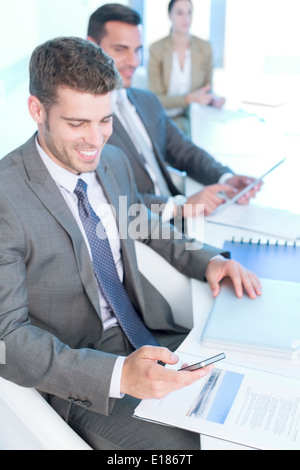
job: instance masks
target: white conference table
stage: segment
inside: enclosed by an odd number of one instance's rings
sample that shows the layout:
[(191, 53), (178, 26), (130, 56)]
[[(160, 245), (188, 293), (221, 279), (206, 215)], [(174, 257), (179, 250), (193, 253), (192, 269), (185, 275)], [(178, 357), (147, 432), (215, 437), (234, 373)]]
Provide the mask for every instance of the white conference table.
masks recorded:
[[(213, 305), (213, 298), (208, 284), (202, 283), (198, 281), (192, 280), (191, 283), (194, 326), (186, 340), (180, 348), (184, 352), (191, 352), (202, 357), (210, 357), (222, 352), (226, 352), (226, 361), (239, 364), (250, 367), (277, 372), (280, 371), (285, 375), (296, 376), (300, 376), (300, 370), (299, 365), (295, 364), (291, 361), (287, 360), (230, 351), (220, 351), (212, 348), (204, 347), (201, 343), (201, 336), (205, 325)], [(254, 240), (261, 238), (262, 242), (269, 238), (262, 234), (245, 230), (211, 224), (206, 222), (204, 228), (205, 241), (221, 249), (225, 240), (231, 240), (233, 235), (238, 239), (243, 238), (251, 238)], [(248, 450), (248, 448), (234, 443), (217, 439), (207, 436), (201, 435), (201, 446), (202, 450)], [(277, 237), (280, 242), (284, 240)]]
[[(299, 186), (296, 182), (298, 178), (298, 164), (297, 160), (300, 156), (293, 148), (288, 154), (283, 155), (282, 149), (289, 149), (284, 136), (278, 130), (264, 122), (245, 117), (236, 118), (234, 114), (225, 110), (220, 112), (196, 106), (192, 110), (192, 125), (193, 139), (196, 144), (205, 149), (225, 164), (229, 163), (232, 169), (239, 173), (254, 176), (260, 176), (265, 168), (272, 166), (272, 162), (277, 161), (283, 156), (288, 156), (288, 165), (270, 175), (258, 197), (250, 203), (276, 208), (292, 210), (299, 213)], [(221, 352), (202, 346), (200, 340), (203, 329), (213, 304), (213, 299), (208, 285), (197, 281), (192, 281), (192, 298), (194, 317), (194, 327), (180, 349), (187, 352), (192, 351), (204, 357), (209, 357)], [(240, 239), (266, 240), (271, 238), (266, 235), (255, 231), (209, 223), (206, 219), (200, 237), (194, 232), (195, 224), (189, 223), (189, 234), (221, 249), (225, 240)], [(300, 377), (300, 367), (291, 361), (226, 351), (227, 361), (236, 362), (247, 366), (276, 371), (280, 370), (285, 373)], [(249, 450), (249, 448), (241, 445), (201, 435), (201, 449), (206, 450)], [(187, 196), (194, 193), (202, 186), (187, 178), (186, 189)], [(284, 241), (279, 236), (275, 240)], [(279, 195), (278, 186), (282, 190)]]
[(197, 105), (191, 105), (191, 127), (192, 139), (194, 143), (205, 150), (224, 166), (228, 166), (236, 173), (255, 177), (259, 177), (276, 163), (286, 157), (286, 162), (264, 179), (264, 189), (256, 198), (255, 203), (261, 205), (268, 206), (300, 213), (300, 187), (299, 183), (300, 173), (300, 124), (298, 135), (290, 135), (283, 131), (280, 120), (262, 121), (257, 117), (240, 111), (223, 110)]

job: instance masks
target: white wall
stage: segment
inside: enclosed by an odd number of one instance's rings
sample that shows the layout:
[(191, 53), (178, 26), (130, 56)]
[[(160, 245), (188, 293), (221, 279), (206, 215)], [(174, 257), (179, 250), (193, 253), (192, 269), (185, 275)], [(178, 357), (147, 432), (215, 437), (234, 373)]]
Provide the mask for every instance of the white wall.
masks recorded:
[(258, 73), (269, 72), (266, 68), (266, 58), (273, 56), (300, 57), (300, 30), (299, 26), (300, 8), (300, 4), (299, 0), (227, 0), (226, 33), (226, 39), (225, 43), (226, 53), (225, 61), (227, 70), (236, 70), (243, 69), (250, 72)]
[[(0, 158), (18, 146), (25, 142), (37, 128), (30, 116), (27, 107), (27, 100), (29, 95), (28, 86), (28, 65), (31, 54), (34, 48), (47, 40), (55, 37), (72, 35), (82, 37), (86, 37), (88, 21), (89, 16), (101, 5), (112, 0), (0, 0), (1, 11), (0, 16), (0, 139), (1, 143)], [(129, 4), (128, 0), (119, 0), (119, 3)], [(11, 83), (15, 83), (11, 91), (10, 87)], [(20, 64), (16, 69), (13, 67)]]
[[(71, 35), (85, 37), (87, 31), (88, 19), (91, 13), (95, 11), (101, 4), (112, 2), (113, 0), (25, 0), (0, 0), (0, 6), (5, 5), (0, 14), (0, 71), (10, 66), (24, 57), (29, 57), (33, 49), (39, 44), (54, 37), (62, 35)], [(129, 1), (123, 0), (119, 0), (119, 3), (129, 4)]]
[[(39, 42), (41, 43), (49, 39), (60, 35), (86, 37), (89, 17), (97, 8), (104, 4), (113, 2), (113, 0), (61, 0), (37, 0), (38, 4), (39, 32)], [(129, 1), (125, 0), (117, 0), (117, 3), (129, 4)]]
[(0, 70), (4, 69), (25, 56), (34, 48), (37, 38), (37, 11), (36, 6), (37, 0), (28, 0), (24, 1), (20, 0), (13, 0), (7, 1), (1, 0), (2, 5), (0, 17)]
[(224, 90), (218, 92), (225, 94), (233, 92), (246, 100), (277, 104), (282, 102), (299, 101), (298, 86), (300, 75), (300, 30), (299, 26), (300, 0), (227, 0), (225, 51), (225, 62), (224, 71), (220, 74), (218, 86)]

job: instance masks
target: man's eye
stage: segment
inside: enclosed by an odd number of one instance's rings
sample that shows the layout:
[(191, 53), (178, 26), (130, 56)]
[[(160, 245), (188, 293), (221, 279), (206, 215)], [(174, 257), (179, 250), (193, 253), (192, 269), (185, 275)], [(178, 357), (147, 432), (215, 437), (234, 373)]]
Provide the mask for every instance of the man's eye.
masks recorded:
[(69, 123), (70, 126), (74, 128), (78, 128), (82, 126), (82, 123), (75, 124), (73, 123)]
[(102, 121), (104, 124), (108, 124), (112, 122), (113, 118), (112, 116), (111, 116), (107, 118)]

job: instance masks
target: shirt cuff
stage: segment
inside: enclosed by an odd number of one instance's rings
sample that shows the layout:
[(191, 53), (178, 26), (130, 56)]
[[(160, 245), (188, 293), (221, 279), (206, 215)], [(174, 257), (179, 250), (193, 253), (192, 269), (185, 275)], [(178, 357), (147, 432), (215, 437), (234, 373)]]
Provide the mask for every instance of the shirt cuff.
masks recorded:
[(109, 394), (110, 398), (114, 398), (118, 399), (123, 398), (124, 394), (122, 394), (120, 390), (121, 388), (121, 380), (124, 361), (125, 361), (126, 357), (119, 356), (116, 361), (111, 379), (110, 392)]
[(216, 256), (212, 257), (210, 261), (217, 259), (224, 259), (225, 257), (221, 254), (217, 254), (219, 255), (214, 255)]
[(175, 207), (174, 198), (172, 197), (170, 197), (165, 205), (165, 207), (162, 213), (162, 222), (168, 222), (172, 219), (174, 218), (174, 213)]
[(224, 174), (220, 177), (219, 182), (219, 184), (225, 184), (227, 180), (233, 176), (233, 173), (228, 172)]

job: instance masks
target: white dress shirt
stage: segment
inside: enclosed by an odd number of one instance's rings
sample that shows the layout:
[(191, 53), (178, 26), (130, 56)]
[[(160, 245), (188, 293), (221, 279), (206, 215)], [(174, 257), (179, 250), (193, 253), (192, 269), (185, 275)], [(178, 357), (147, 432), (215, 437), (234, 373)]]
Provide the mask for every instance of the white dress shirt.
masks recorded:
[[(101, 220), (108, 235), (109, 241), (119, 277), (122, 283), (124, 274), (121, 253), (121, 248), (117, 224), (111, 207), (108, 202), (95, 172), (78, 175), (70, 172), (54, 162), (44, 151), (39, 144), (37, 137), (36, 139), (36, 145), (38, 152), (50, 174), (59, 189), (72, 213), (79, 227), (86, 244), (89, 253), (91, 258), (91, 249), (83, 226), (79, 215), (78, 206), (78, 200), (74, 192), (77, 182), (79, 178), (85, 181), (88, 186), (88, 199), (93, 209)], [(118, 324), (117, 318), (112, 313), (102, 292), (101, 288), (98, 283), (98, 290), (101, 314), (104, 330), (106, 330)], [(123, 364), (125, 358), (119, 357), (116, 363), (111, 383), (110, 394), (110, 398), (121, 398), (120, 390), (121, 376)]]
[[(112, 92), (112, 103), (113, 111), (121, 123), (130, 138), (131, 132), (118, 109), (117, 100), (118, 94), (122, 93), (122, 99), (128, 109), (128, 113), (130, 114), (130, 118), (134, 120), (135, 126), (141, 134), (146, 144), (153, 153), (154, 152), (151, 140), (144, 125), (139, 116), (134, 105), (130, 101), (127, 96), (127, 92), (124, 88), (121, 90), (117, 90)], [(169, 197), (164, 209), (162, 213), (162, 222), (168, 222), (173, 218), (174, 214), (174, 205), (173, 198)], [(147, 171), (151, 179), (152, 179), (156, 194), (159, 195), (160, 193), (158, 189), (157, 179), (153, 169), (146, 161), (145, 166)], [(139, 151), (138, 147), (137, 149), (138, 153)], [(134, 146), (136, 144), (133, 142)]]
[[(134, 105), (128, 100), (126, 89), (124, 89), (114, 91), (112, 95), (113, 96), (112, 101), (113, 111), (121, 123), (135, 147), (138, 153), (141, 154), (144, 160), (145, 168), (153, 182), (156, 195), (162, 195), (159, 182), (161, 180), (161, 185), (164, 189), (162, 194), (167, 194), (169, 190), (160, 169), (152, 144), (151, 140), (138, 114)], [(159, 177), (158, 172), (160, 172), (160, 179)], [(122, 108), (124, 112), (120, 112)]]
[[(183, 67), (182, 69), (180, 63), (178, 54), (175, 50), (173, 53), (172, 60), (172, 65), (169, 84), (168, 93), (169, 96), (183, 96), (187, 94), (191, 91), (192, 72), (191, 53), (189, 48), (185, 53), (185, 57)], [(171, 117), (175, 117), (183, 113), (184, 109), (182, 108), (173, 108), (165, 111)]]

